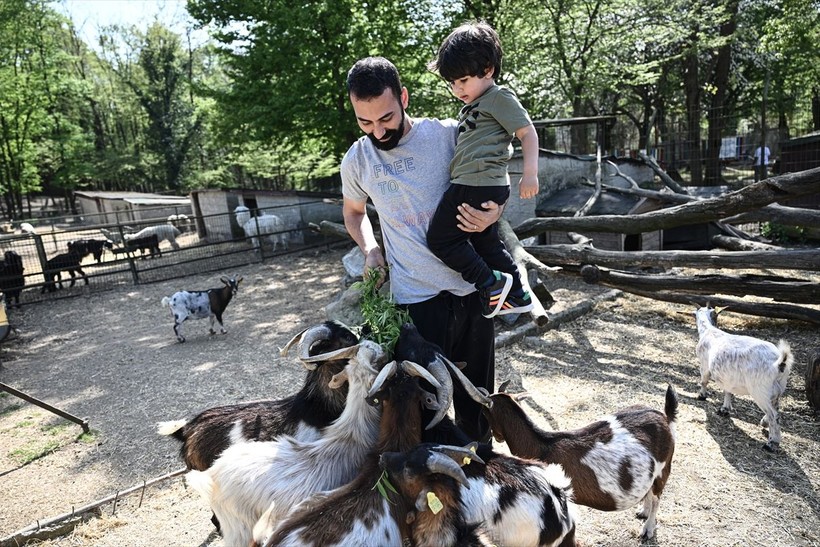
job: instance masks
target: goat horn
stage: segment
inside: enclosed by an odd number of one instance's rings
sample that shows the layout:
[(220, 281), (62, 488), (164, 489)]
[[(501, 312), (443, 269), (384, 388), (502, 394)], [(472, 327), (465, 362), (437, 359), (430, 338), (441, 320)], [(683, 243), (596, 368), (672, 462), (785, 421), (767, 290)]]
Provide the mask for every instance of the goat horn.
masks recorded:
[(310, 349), (318, 341), (330, 340), (332, 336), (332, 330), (322, 323), (305, 330), (299, 341), (298, 350), (299, 348), (298, 358), (303, 361), (304, 361), (310, 357)]
[(386, 380), (395, 375), (397, 369), (397, 365), (396, 361), (392, 361), (383, 367), (374, 380), (370, 389), (367, 395), (368, 399), (381, 389)]
[(424, 368), (413, 362), (405, 360), (401, 364), (403, 370), (412, 376), (420, 377), (426, 380), (438, 390), (442, 388), (441, 383), (429, 372)]
[(302, 336), (305, 333), (310, 329), (306, 328), (295, 335), (287, 342), (285, 346), (279, 349), (280, 357), (286, 357), (290, 349)]
[(511, 381), (507, 379), (500, 384), (497, 390), (497, 391), (502, 393), (506, 391)]
[(436, 360), (428, 364), (427, 368), (428, 372), (438, 380), (441, 388), (437, 390), (439, 405), (439, 409), (426, 428), (428, 430), (443, 419), (452, 404), (453, 394), (453, 381), (451, 376), (441, 358), (437, 355)]
[[(427, 461), (427, 468), (429, 472), (443, 474), (451, 477), (463, 485), (467, 486), (467, 478), (464, 472), (456, 461), (444, 454), (437, 452), (433, 452)], [(465, 454), (464, 457), (472, 457), (474, 454), (468, 451), (469, 455)]]
[(452, 372), (460, 381), (468, 394), (478, 403), (488, 408), (492, 408), (492, 400), (483, 393), (479, 391), (463, 373), (452, 362), (445, 358), (443, 360), (448, 364)]
[(361, 344), (356, 345), (313, 356), (309, 356), (301, 359), (304, 363), (312, 363), (342, 359), (349, 359), (355, 356), (360, 348)]
[(462, 447), (449, 445), (439, 445), (431, 447), (431, 450), (447, 455), (462, 466), (467, 464), (463, 459), (465, 456), (482, 464), (486, 463), (477, 455), (478, 442), (474, 441)]

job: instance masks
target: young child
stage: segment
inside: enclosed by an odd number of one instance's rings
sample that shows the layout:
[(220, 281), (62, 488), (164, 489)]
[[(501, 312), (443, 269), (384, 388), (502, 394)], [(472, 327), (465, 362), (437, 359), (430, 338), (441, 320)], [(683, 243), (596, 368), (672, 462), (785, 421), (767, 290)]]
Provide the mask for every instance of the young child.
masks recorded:
[(450, 164), (451, 181), (431, 221), (427, 235), (428, 246), (436, 256), (481, 292), (485, 317), (530, 311), (533, 307), (531, 297), (523, 288), (516, 265), (500, 239), (497, 223), (482, 231), (462, 231), (455, 220), (458, 213), (457, 207), (464, 202), (480, 209), (483, 202), (490, 201), (503, 205), (511, 195), (507, 164), (512, 154), (512, 135), (521, 141), (524, 158), (523, 175), (519, 184), (520, 198), (532, 198), (538, 194), (538, 138), (529, 116), (512, 91), (495, 83), (501, 69), (502, 49), (497, 33), (485, 22), (462, 24), (443, 41), (436, 59), (427, 66), (450, 84), (452, 93), (466, 105), (460, 110), (457, 142), (454, 157)]

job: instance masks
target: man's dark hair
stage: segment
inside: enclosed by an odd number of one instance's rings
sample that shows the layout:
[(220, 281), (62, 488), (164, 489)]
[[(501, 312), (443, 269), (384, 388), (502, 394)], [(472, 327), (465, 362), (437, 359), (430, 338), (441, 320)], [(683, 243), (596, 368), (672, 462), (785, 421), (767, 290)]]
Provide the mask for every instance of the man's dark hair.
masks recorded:
[(486, 23), (478, 21), (464, 24), (455, 29), (444, 41), (439, 48), (437, 58), (428, 64), (428, 70), (437, 71), (444, 80), (450, 82), (469, 76), (483, 77), (489, 67), (494, 69), (493, 78), (497, 80), (501, 73), (501, 67), (503, 52), (499, 37), (493, 28)]
[(396, 98), (400, 101), (402, 86), (398, 70), (393, 63), (382, 57), (369, 57), (357, 61), (349, 71), (346, 82), (348, 94), (360, 99), (366, 100), (378, 97), (388, 88), (392, 90)]

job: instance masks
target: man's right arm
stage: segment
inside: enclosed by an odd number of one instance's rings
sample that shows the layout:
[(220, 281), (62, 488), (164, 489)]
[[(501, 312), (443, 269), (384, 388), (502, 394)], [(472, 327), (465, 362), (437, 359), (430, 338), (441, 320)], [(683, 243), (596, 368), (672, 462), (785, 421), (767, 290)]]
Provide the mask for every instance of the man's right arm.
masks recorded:
[(383, 253), (376, 239), (371, 222), (366, 213), (366, 201), (358, 201), (345, 197), (343, 201), (343, 217), (347, 231), (365, 255), (365, 275), (371, 269), (384, 269), (386, 265)]

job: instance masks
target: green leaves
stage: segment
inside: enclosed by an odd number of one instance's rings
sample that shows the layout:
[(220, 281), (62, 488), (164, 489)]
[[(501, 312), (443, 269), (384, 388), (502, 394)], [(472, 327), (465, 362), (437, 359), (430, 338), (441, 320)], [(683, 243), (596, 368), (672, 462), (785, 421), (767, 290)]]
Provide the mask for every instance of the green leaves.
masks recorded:
[(393, 493), (398, 495), (397, 491), (389, 481), (386, 469), (384, 470), (377, 481), (370, 490), (377, 489), (381, 496), (390, 503), (395, 504), (389, 498), (387, 492), (388, 490)]
[(365, 324), (369, 327), (371, 332), (367, 337), (381, 345), (388, 353), (392, 353), (399, 336), (401, 327), (405, 323), (413, 323), (409, 312), (396, 306), (391, 297), (382, 294), (375, 288), (381, 276), (379, 270), (370, 270), (363, 281), (357, 283), (352, 286), (361, 291), (361, 300), (360, 305)]

